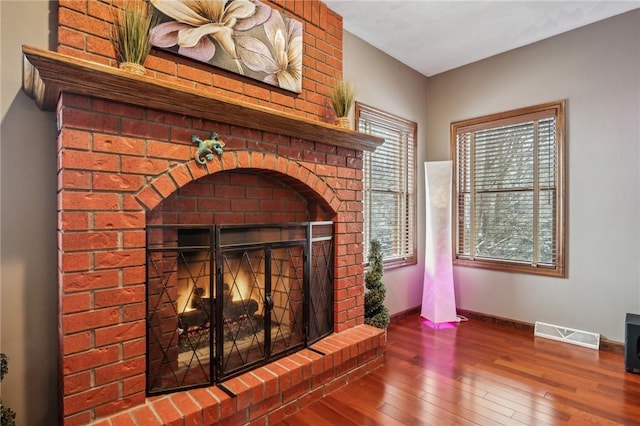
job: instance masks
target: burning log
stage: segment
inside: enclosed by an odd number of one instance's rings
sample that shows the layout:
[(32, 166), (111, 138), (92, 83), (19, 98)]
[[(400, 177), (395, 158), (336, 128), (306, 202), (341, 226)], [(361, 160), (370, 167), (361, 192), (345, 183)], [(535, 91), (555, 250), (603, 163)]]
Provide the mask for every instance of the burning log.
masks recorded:
[[(204, 289), (197, 287), (194, 292), (191, 305), (193, 309), (182, 313), (178, 314), (178, 328), (181, 335), (192, 331), (204, 329), (210, 326), (212, 315), (215, 311), (215, 298), (212, 303), (211, 298), (203, 297), (204, 293)], [(237, 322), (243, 318), (253, 318), (259, 308), (258, 302), (252, 299), (240, 300), (236, 301), (232, 299), (228, 284), (225, 284), (225, 292), (223, 298), (223, 311), (224, 321), (233, 323)]]

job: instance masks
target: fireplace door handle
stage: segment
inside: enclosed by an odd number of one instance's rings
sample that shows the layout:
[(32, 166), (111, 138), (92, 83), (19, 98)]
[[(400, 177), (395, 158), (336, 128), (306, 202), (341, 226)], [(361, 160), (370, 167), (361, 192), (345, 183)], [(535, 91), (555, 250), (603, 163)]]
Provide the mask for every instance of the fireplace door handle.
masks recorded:
[(267, 312), (272, 310), (274, 306), (274, 302), (272, 297), (271, 295), (267, 295), (265, 298), (265, 304)]

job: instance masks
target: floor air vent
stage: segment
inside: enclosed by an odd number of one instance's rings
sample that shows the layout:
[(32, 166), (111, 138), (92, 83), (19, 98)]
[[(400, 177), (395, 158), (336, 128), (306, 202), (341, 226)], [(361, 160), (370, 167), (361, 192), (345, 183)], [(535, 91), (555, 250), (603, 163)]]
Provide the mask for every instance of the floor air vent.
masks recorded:
[(554, 325), (539, 322), (535, 322), (534, 336), (537, 336), (582, 346), (589, 348), (599, 350), (600, 335), (595, 333)]

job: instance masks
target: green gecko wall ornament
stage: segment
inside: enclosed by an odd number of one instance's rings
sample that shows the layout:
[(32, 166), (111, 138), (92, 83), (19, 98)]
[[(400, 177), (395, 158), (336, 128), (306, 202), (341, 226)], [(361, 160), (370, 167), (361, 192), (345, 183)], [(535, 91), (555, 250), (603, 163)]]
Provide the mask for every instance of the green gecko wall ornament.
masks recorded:
[(205, 165), (207, 161), (213, 160), (214, 154), (222, 155), (225, 144), (222, 140), (220, 140), (217, 133), (211, 133), (210, 139), (202, 140), (199, 136), (194, 134), (191, 138), (192, 142), (198, 144), (198, 148), (194, 157), (195, 161), (202, 165)]

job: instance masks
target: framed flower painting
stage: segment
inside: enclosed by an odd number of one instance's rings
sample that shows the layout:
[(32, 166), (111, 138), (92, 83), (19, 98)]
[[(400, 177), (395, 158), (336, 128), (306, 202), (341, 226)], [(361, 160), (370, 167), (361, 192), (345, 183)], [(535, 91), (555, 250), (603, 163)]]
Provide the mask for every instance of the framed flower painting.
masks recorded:
[(153, 46), (273, 85), (289, 91), (300, 93), (302, 88), (302, 55), (303, 47), (301, 22), (290, 18), (258, 0), (150, 0), (158, 17), (158, 23), (150, 31), (151, 42)]

